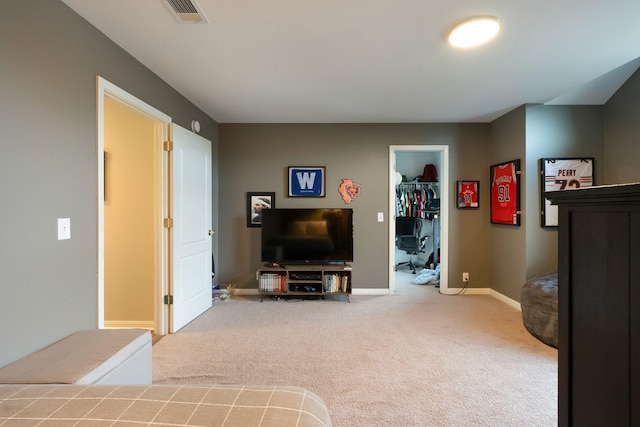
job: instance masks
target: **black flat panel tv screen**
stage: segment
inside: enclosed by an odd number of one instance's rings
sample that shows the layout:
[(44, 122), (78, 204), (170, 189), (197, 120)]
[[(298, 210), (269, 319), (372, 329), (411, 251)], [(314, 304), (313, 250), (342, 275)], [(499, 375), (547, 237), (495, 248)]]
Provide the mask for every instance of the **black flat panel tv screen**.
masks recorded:
[(295, 263), (320, 263), (353, 261), (353, 209), (348, 209), (319, 208), (314, 209), (262, 209), (261, 242), (261, 258), (262, 262)]

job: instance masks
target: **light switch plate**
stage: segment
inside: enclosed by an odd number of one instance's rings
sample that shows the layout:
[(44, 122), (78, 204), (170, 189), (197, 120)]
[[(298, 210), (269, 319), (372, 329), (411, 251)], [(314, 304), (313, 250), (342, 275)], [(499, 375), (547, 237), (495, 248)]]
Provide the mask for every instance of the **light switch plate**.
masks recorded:
[(71, 238), (70, 229), (70, 218), (58, 218), (58, 240), (66, 240)]
[(378, 212), (377, 215), (377, 221), (380, 222), (384, 222), (384, 217), (383, 212)]

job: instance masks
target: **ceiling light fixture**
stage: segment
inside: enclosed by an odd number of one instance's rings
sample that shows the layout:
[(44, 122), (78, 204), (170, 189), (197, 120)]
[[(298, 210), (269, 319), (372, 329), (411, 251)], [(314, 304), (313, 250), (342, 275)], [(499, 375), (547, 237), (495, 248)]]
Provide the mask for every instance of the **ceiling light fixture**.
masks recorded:
[(477, 16), (468, 19), (454, 27), (449, 33), (448, 40), (451, 45), (462, 48), (468, 48), (478, 46), (487, 42), (494, 38), (499, 32), (501, 28), (500, 22), (496, 17), (490, 16)]

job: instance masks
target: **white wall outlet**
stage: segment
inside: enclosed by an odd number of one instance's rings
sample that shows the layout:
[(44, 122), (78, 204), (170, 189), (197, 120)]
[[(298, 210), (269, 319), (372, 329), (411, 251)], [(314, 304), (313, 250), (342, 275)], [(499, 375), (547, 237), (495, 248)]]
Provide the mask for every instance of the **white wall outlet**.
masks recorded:
[(383, 212), (378, 212), (377, 215), (377, 221), (380, 222), (384, 222), (384, 217)]
[(69, 239), (71, 238), (70, 227), (70, 218), (58, 218), (58, 240), (64, 240)]
[(462, 275), (462, 281), (465, 282), (469, 282), (469, 273), (467, 272), (463, 272)]

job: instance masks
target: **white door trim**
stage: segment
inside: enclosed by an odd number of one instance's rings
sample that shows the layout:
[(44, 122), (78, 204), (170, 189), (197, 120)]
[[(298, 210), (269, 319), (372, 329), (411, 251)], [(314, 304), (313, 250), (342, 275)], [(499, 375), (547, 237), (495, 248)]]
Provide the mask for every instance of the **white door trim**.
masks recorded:
[(443, 294), (448, 292), (448, 247), (449, 235), (448, 231), (449, 215), (449, 186), (449, 147), (446, 145), (390, 145), (389, 150), (389, 227), (388, 233), (389, 253), (388, 269), (389, 271), (389, 292), (392, 296), (395, 291), (395, 276), (394, 272), (395, 260), (395, 193), (396, 152), (402, 151), (417, 152), (435, 152), (440, 154), (440, 160), (441, 170), (437, 172), (439, 175), (440, 217), (440, 257), (441, 261), (440, 280), (440, 290)]
[[(99, 76), (97, 80), (97, 146), (96, 150), (97, 164), (97, 213), (98, 217), (97, 244), (97, 322), (100, 329), (105, 328), (104, 311), (104, 245), (105, 241), (104, 228), (104, 103), (105, 96), (109, 96), (150, 117), (158, 122), (156, 133), (160, 139), (167, 139), (168, 125), (172, 122), (172, 118)], [(161, 219), (166, 208), (164, 181), (161, 177), (156, 177), (156, 207), (158, 222), (155, 235), (156, 243), (156, 251), (154, 255), (156, 266), (156, 284), (154, 294), (155, 331), (159, 334), (166, 334), (165, 311), (162, 302), (162, 297), (167, 291), (167, 281), (162, 267), (167, 245), (164, 241)], [(163, 157), (161, 149), (156, 164), (156, 170), (163, 171)]]

